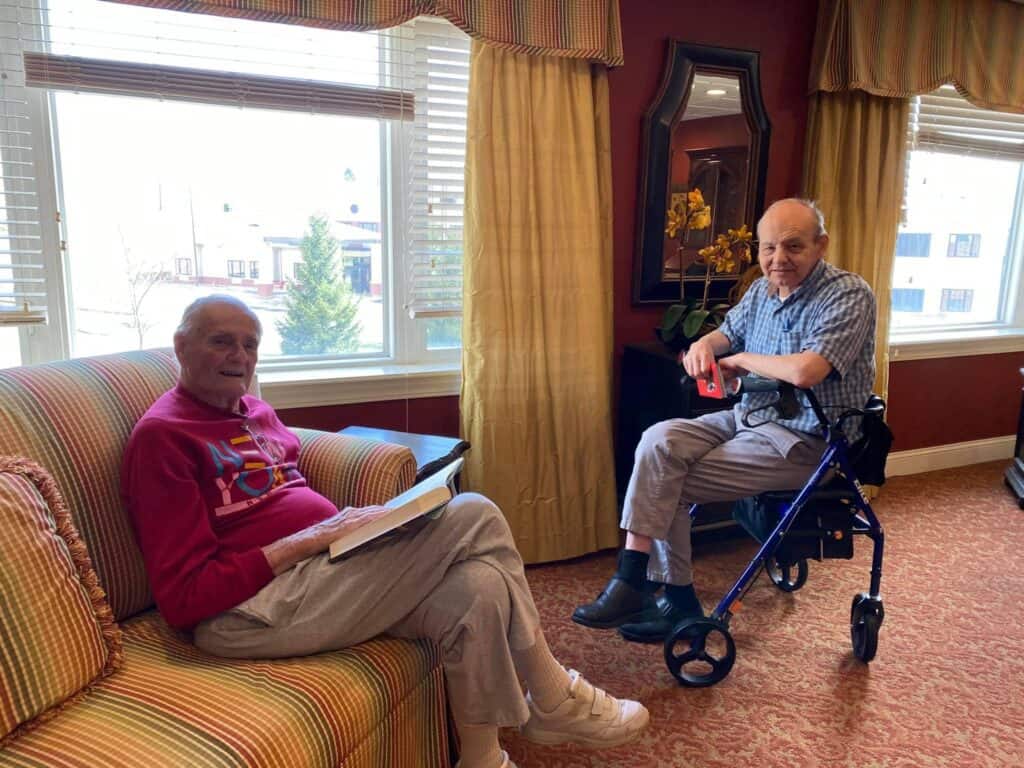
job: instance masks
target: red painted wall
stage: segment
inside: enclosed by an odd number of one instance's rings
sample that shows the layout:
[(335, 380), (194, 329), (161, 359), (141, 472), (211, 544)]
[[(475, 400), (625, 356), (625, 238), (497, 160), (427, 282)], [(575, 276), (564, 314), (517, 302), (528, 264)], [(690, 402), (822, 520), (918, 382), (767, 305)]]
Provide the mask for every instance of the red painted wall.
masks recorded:
[(896, 362), (890, 365), (888, 420), (896, 438), (893, 450), (900, 451), (1007, 435), (1016, 433), (1023, 380), (1019, 370), (1024, 367), (1024, 352)]
[(665, 306), (632, 306), (632, 282), (636, 232), (635, 228), (643, 114), (655, 97), (662, 76), (669, 38), (702, 44), (759, 51), (762, 95), (772, 129), (766, 184), (766, 202), (799, 192), (802, 171), (807, 102), (806, 93), (817, 6), (816, 0), (780, 0), (770, 3), (752, 3), (747, 0), (721, 0), (711, 5), (699, 0), (631, 0), (620, 3), (625, 65), (609, 72), (614, 203), (614, 307), (616, 370), (624, 343), (651, 340)]
[(459, 437), (459, 398), (455, 396), (388, 401), (278, 410), (278, 414), (284, 424), (293, 427), (304, 427), (336, 431), (348, 426), (355, 425), (417, 433)]
[(688, 185), (690, 176), (690, 167), (689, 158), (685, 150), (715, 147), (748, 146), (750, 142), (750, 134), (744, 118), (740, 115), (725, 116), (682, 121), (674, 132), (671, 142), (673, 148), (670, 178), (670, 184)]

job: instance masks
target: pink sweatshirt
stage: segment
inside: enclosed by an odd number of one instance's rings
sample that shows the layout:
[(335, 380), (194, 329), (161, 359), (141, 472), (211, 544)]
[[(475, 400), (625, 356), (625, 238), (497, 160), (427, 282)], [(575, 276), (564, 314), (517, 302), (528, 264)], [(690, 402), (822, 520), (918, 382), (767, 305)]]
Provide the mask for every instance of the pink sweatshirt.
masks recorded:
[(255, 397), (245, 396), (239, 409), (247, 415), (239, 416), (200, 401), (179, 385), (159, 398), (136, 425), (129, 440), (122, 467), (121, 488), (142, 553), (156, 604), (169, 624), (185, 630), (255, 595), (274, 576), (261, 547), (330, 517), (338, 511), (330, 501), (309, 488), (296, 466), (300, 441), (282, 425), (271, 407)]

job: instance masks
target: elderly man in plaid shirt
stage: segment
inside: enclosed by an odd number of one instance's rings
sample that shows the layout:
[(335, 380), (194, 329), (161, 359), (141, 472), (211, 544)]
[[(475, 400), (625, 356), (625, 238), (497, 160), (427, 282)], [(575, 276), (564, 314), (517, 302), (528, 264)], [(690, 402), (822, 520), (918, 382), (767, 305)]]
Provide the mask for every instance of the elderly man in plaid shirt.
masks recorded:
[[(802, 487), (816, 467), (826, 447), (816, 417), (808, 408), (792, 419), (781, 419), (773, 409), (762, 410), (747, 428), (741, 417), (775, 399), (774, 393), (745, 394), (733, 410), (713, 413), (694, 419), (671, 419), (647, 429), (637, 447), (635, 465), (625, 498), (621, 527), (627, 532), (625, 548), (620, 552), (617, 571), (596, 601), (576, 608), (572, 620), (591, 628), (616, 628), (627, 640), (658, 643), (685, 617), (703, 614), (692, 584), (689, 505), (696, 503), (734, 500), (767, 491)], [(874, 378), (875, 297), (863, 279), (823, 261), (828, 244), (823, 215), (813, 202), (790, 198), (772, 204), (758, 223), (759, 260), (764, 276), (755, 282), (719, 328), (692, 344), (682, 362), (690, 377), (707, 378), (715, 358), (726, 377), (752, 373), (814, 390), (821, 403), (861, 408), (869, 395)], [(652, 595), (663, 583), (666, 599), (655, 602)]]

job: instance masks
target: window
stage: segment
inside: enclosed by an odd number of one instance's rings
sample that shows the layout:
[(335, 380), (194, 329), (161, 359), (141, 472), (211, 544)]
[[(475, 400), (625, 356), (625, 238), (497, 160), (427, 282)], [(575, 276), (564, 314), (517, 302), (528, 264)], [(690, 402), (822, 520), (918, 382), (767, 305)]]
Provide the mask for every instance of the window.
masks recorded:
[[(908, 129), (909, 150), (905, 194), (905, 221), (899, 228), (893, 277), (892, 327), (895, 342), (901, 337), (922, 341), (954, 338), (959, 334), (997, 335), (1024, 329), (1024, 286), (1021, 275), (1024, 255), (1024, 116), (977, 108), (958, 95), (953, 86), (944, 86), (937, 91), (912, 99)], [(898, 257), (928, 256), (931, 242), (937, 246), (932, 259)], [(915, 298), (908, 290), (920, 291)]]
[(892, 301), (892, 312), (913, 312), (918, 313), (923, 310), (924, 298), (924, 289), (908, 289), (904, 288), (898, 289), (894, 288), (891, 293)]
[(947, 256), (951, 258), (978, 258), (980, 253), (981, 234), (950, 234), (947, 252)]
[(945, 312), (970, 312), (973, 299), (973, 290), (967, 289), (943, 289), (941, 294), (940, 311)]
[[(23, 93), (55, 127), (52, 145), (40, 140), (36, 165), (57, 168), (50, 191), (40, 195), (41, 221), (62, 221), (52, 240), (66, 240), (66, 274), (54, 252), (46, 276), (66, 299), (66, 322), (51, 322), (43, 334), (19, 333), (20, 346), (42, 360), (167, 345), (184, 307), (199, 295), (226, 292), (248, 301), (263, 321), (262, 368), (380, 363), (427, 363), (458, 359), (458, 301), (412, 308), (417, 279), (448, 287), (445, 297), (461, 295), (461, 212), (469, 38), (444, 20), (425, 17), (379, 33), (346, 32), (182, 13), (89, 0), (13, 0), (0, 10), (4, 71), (16, 61)], [(288, 324), (289, 306), (317, 306), (324, 291), (331, 294), (327, 306), (354, 306), (353, 333), (323, 332), (330, 323)], [(425, 252), (439, 251), (434, 242), (445, 244), (434, 269), (421, 270)], [(203, 70), (201, 83), (188, 72)]]
[(918, 233), (902, 232), (897, 235), (896, 252), (896, 257), (907, 257), (928, 258), (930, 250), (931, 233)]

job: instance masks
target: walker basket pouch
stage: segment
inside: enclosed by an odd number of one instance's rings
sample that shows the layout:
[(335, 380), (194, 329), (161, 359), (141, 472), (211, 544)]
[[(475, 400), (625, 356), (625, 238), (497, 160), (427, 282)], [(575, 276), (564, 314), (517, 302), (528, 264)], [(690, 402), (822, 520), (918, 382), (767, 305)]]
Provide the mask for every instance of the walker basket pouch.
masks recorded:
[[(792, 564), (803, 558), (816, 559), (849, 559), (853, 557), (853, 543), (852, 524), (854, 507), (837, 499), (811, 501), (800, 512), (790, 529), (783, 538), (777, 551), (776, 557), (780, 565)], [(775, 520), (779, 519), (777, 513), (781, 510), (776, 510)]]

